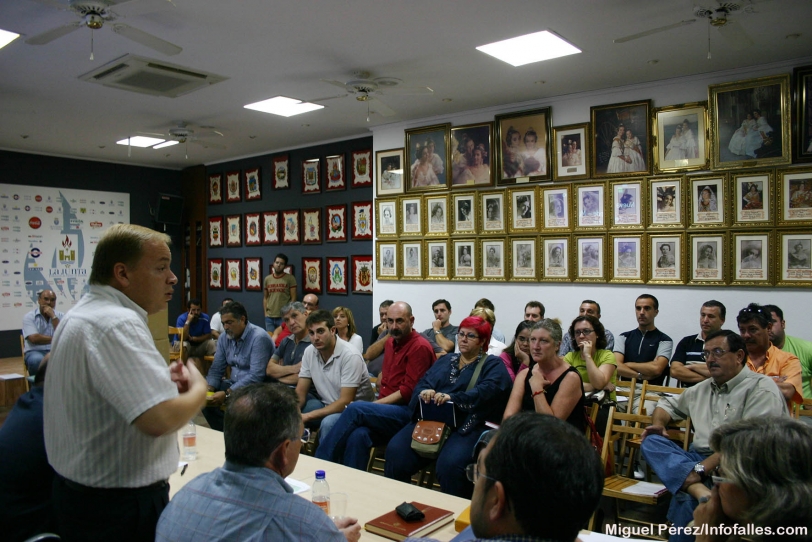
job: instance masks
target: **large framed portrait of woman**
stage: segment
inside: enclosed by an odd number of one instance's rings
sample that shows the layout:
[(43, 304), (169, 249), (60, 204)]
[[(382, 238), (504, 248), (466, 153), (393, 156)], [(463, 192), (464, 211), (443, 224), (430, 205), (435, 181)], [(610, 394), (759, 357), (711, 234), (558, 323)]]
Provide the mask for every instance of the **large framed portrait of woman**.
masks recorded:
[(451, 128), (451, 187), (489, 186), (493, 185), (494, 170), (493, 135), (493, 122), (468, 125)]
[(707, 102), (696, 102), (692, 103), (656, 108), (654, 112), (654, 121), (653, 132), (656, 136), (653, 147), (654, 167), (656, 172), (671, 172), (707, 169), (709, 164), (708, 153), (709, 144), (706, 136), (707, 130)]
[(693, 285), (726, 285), (727, 234), (715, 235), (694, 234), (690, 236), (690, 247), (691, 251), (689, 283)]
[(591, 107), (591, 131), (593, 140), (591, 162), (592, 178), (626, 176), (624, 177), (645, 176), (651, 173), (651, 141), (650, 122), (651, 100), (638, 101)]
[(812, 65), (794, 68), (793, 73), (794, 88), (792, 97), (793, 101), (793, 115), (792, 124), (794, 145), (793, 146), (793, 163), (812, 162)]
[(726, 224), (727, 188), (728, 184), (727, 175), (723, 173), (721, 174), (689, 177), (690, 184), (688, 188), (689, 192), (688, 200), (690, 224), (690, 228), (717, 228)]
[(396, 149), (390, 149), (376, 152), (376, 161), (377, 169), (376, 173), (377, 181), (377, 189), (376, 194), (379, 196), (386, 195), (399, 194), (403, 193), (404, 188), (403, 179), (404, 164), (405, 160), (403, 147)]
[(731, 185), (733, 226), (738, 227), (768, 227), (773, 225), (772, 199), (774, 170), (765, 170), (759, 172), (731, 174)]
[(405, 131), (406, 163), (404, 169), (407, 191), (423, 191), (447, 189), (450, 183), (450, 124), (446, 123), (430, 126), (422, 127)]
[(590, 141), (588, 123), (553, 127), (553, 177), (555, 181), (585, 179), (589, 177)]
[(550, 163), (551, 107), (537, 109), (496, 116), (496, 144), (498, 148), (497, 171), (496, 175), (497, 185), (516, 184), (519, 179), (534, 181), (550, 180), (552, 177)]

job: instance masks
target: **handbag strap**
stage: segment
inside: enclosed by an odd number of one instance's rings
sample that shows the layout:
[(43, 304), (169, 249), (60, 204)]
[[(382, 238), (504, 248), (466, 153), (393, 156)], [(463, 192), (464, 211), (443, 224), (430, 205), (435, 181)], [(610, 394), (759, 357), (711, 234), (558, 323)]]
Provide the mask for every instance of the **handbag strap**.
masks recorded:
[(471, 390), (475, 386), (482, 369), (483, 362), (486, 356), (486, 352), (483, 352), (480, 357), (476, 364), (473, 374), (466, 389), (466, 392)]

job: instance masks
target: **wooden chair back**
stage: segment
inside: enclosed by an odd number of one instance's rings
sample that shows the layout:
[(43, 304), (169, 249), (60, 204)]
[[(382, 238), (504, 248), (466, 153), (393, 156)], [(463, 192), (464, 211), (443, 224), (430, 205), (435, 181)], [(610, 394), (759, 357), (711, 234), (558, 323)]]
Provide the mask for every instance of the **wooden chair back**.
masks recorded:
[(589, 406), (585, 407), (585, 414), (590, 421), (591, 419), (592, 424), (586, 423), (585, 434), (587, 439), (591, 441), (592, 435), (592, 428), (596, 423), (598, 414), (600, 407), (599, 403), (594, 403)]
[(616, 446), (614, 472), (620, 474), (623, 469), (624, 463), (629, 457), (631, 449), (628, 443), (631, 439), (639, 439), (644, 429), (651, 424), (651, 417), (647, 415), (618, 412), (614, 407), (610, 407), (601, 455), (601, 458), (605, 465), (609, 458), (609, 446)]
[(812, 417), (812, 399), (804, 398), (802, 403), (793, 403), (793, 417), (797, 419), (803, 416), (806, 417)]
[[(168, 332), (170, 344), (169, 362), (178, 361), (183, 359), (184, 337), (184, 327), (178, 327), (168, 326)], [(178, 337), (179, 347), (177, 352), (174, 351), (173, 341), (176, 334)]]
[(615, 393), (617, 397), (624, 397), (628, 399), (628, 410), (631, 411), (632, 410), (632, 406), (636, 397), (636, 387), (637, 381), (636, 377), (629, 381), (617, 382), (617, 386), (624, 387), (629, 386), (629, 390), (623, 390), (616, 388)]
[(652, 385), (647, 381), (643, 381), (641, 392), (641, 413), (649, 414), (653, 414), (653, 412), (649, 413), (644, 411), (646, 401), (652, 401), (656, 403), (660, 399), (663, 394), (678, 395), (684, 392), (686, 388)]

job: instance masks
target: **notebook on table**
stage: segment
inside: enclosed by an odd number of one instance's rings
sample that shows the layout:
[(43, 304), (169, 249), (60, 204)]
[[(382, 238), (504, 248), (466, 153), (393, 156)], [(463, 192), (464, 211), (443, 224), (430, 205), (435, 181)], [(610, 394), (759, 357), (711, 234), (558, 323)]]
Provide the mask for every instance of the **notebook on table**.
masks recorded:
[(403, 540), (410, 537), (420, 537), (434, 531), (451, 522), (454, 518), (453, 512), (416, 502), (410, 503), (421, 510), (425, 516), (423, 520), (408, 523), (393, 510), (366, 523), (364, 529), (370, 532), (394, 540)]

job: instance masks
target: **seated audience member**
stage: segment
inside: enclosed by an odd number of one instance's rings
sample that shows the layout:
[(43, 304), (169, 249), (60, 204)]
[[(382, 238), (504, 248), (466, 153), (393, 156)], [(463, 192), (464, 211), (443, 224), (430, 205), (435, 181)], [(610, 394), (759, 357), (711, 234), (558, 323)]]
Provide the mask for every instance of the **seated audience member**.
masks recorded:
[[(467, 466), (466, 473), (474, 485), (470, 510), (471, 526), (460, 534), (467, 535), (470, 530), (477, 540), (508, 540), (576, 542), (579, 533), (597, 507), (602, 493), (604, 476), (598, 457), (583, 435), (567, 424), (552, 417), (528, 413), (522, 413), (507, 419), (474, 463)], [(410, 539), (427, 542), (432, 539)]]
[(606, 339), (604, 327), (597, 318), (587, 315), (575, 317), (567, 334), (573, 338), (572, 350), (564, 357), (564, 361), (576, 369), (581, 377), (585, 391), (597, 391), (610, 388), (609, 398), (614, 401), (616, 397), (614, 389), (616, 381), (615, 373), (616, 367), (616, 361), (612, 352), (606, 349)]
[[(482, 433), (487, 429), (485, 422), (499, 423), (510, 392), (510, 379), (501, 359), (486, 353), (484, 349), (490, 338), (490, 325), (480, 317), (468, 317), (461, 321), (457, 341), (460, 352), (445, 355), (435, 362), (415, 387), (409, 406), (412, 422), (403, 427), (388, 443), (385, 458), (385, 476), (408, 483), (412, 475), (433, 461), (418, 454), (411, 449), (412, 434), (420, 412), (418, 402), (442, 404), (451, 401), (456, 409), (457, 428), (453, 430), (436, 459), (436, 476), (443, 492), (469, 499), (474, 488), (466, 478), (465, 467), (470, 460), (473, 448)], [(467, 389), (478, 366), (480, 367), (478, 376), (472, 389)]]
[(190, 359), (202, 374), (207, 374), (204, 365), (204, 356), (210, 356), (215, 354), (216, 343), (211, 340), (211, 335), (210, 319), (208, 314), (202, 312), (202, 305), (200, 299), (191, 299), (188, 305), (188, 311), (177, 318), (176, 327), (183, 328), (184, 343), (183, 348), (183, 363)]
[[(211, 332), (213, 340), (216, 342), (224, 331), (221, 320), (221, 314), (219, 310), (211, 316), (210, 323)], [(224, 298), (221, 304), (221, 308), (233, 300), (232, 298)]]
[[(373, 401), (374, 396), (366, 366), (360, 353), (348, 343), (338, 338), (333, 317), (327, 310), (319, 310), (310, 314), (306, 321), (311, 344), (303, 354), (296, 392), (303, 414), (302, 418), (307, 427), (320, 427), (320, 438), (324, 438), (345, 408), (353, 401)], [(311, 393), (308, 397), (312, 385), (320, 399), (314, 399)]]
[(456, 346), (456, 335), (458, 331), (458, 326), (451, 325), (449, 321), (451, 314), (451, 305), (446, 299), (438, 299), (432, 304), (432, 308), (435, 318), (431, 327), (423, 331), (425, 338), (432, 344), (438, 357), (454, 351)]
[[(747, 354), (745, 342), (737, 333), (727, 330), (720, 330), (706, 336), (703, 353), (711, 378), (685, 390), (681, 395), (661, 397), (653, 413), (652, 425), (643, 432), (642, 455), (673, 496), (667, 517), (676, 527), (685, 527), (690, 520), (699, 499), (710, 495), (710, 474), (719, 464), (719, 453), (712, 453), (709, 443), (711, 433), (718, 427), (738, 420), (768, 416), (787, 416), (786, 402), (772, 379), (746, 369)], [(683, 420), (691, 416), (693, 439), (688, 451), (667, 438), (666, 427), (673, 421)], [(676, 538), (684, 541), (692, 538), (684, 535)]]
[(31, 375), (35, 375), (42, 360), (51, 351), (51, 344), (54, 332), (64, 315), (61, 311), (56, 311), (56, 293), (51, 290), (44, 290), (38, 293), (37, 307), (23, 316), (22, 333), (24, 340), (24, 361)]
[[(590, 315), (600, 320), (601, 316), (601, 311), (599, 303), (592, 300), (583, 300), (579, 308), (579, 316)], [(563, 337), (559, 352), (559, 356), (563, 357), (572, 350), (572, 338), (567, 331)], [(604, 328), (607, 342), (606, 349), (612, 352), (614, 349), (614, 336), (608, 329)]]
[(388, 329), (386, 315), (388, 307), (392, 305), (395, 301), (388, 299), (379, 304), (379, 310), (380, 324), (373, 326), (370, 333), (370, 339), (369, 344), (371, 345), (378, 341), (381, 334), (385, 333)]
[(517, 326), (514, 338), (510, 345), (505, 348), (500, 355), (510, 376), (512, 381), (515, 381), (516, 374), (524, 368), (529, 367), (531, 363), (530, 354), (530, 337), (531, 329), (534, 323), (532, 320), (524, 320)]
[[(694, 525), (714, 527), (735, 525), (769, 529), (771, 534), (754, 539), (768, 541), (809, 541), (812, 530), (812, 516), (808, 507), (812, 499), (812, 464), (809, 460), (809, 452), (812, 448), (812, 428), (786, 417), (763, 417), (742, 420), (724, 425), (711, 434), (711, 448), (719, 455), (720, 465), (709, 500), (700, 502), (694, 512)], [(710, 532), (696, 536), (697, 542), (720, 542), (730, 540), (726, 535), (713, 536)], [(778, 530), (787, 527), (804, 528), (805, 532), (785, 533)]]
[(544, 319), (545, 313), (545, 307), (541, 302), (537, 301), (531, 301), (526, 304), (524, 311), (524, 320), (536, 322)]
[(23, 541), (36, 534), (52, 531), (55, 527), (51, 502), (51, 492), (55, 472), (48, 462), (44, 441), (43, 414), (44, 380), (48, 362), (47, 356), (40, 364), (31, 390), (20, 396), (0, 429), (0, 524), (3, 530), (3, 539), (9, 542)]
[(189, 481), (173, 498), (162, 514), (157, 527), (156, 542), (219, 542), (245, 540), (356, 542), (360, 536), (360, 525), (355, 518), (342, 518), (331, 521), (321, 508), (295, 494), (285, 480), (294, 470), (299, 458), (303, 426), (295, 393), (280, 384), (250, 384), (236, 391), (226, 410), (224, 435), (226, 460), (224, 465)]
[(792, 402), (802, 402), (801, 364), (797, 357), (779, 349), (770, 342), (769, 330), (772, 322), (772, 316), (769, 311), (757, 304), (752, 303), (738, 313), (737, 320), (740, 333), (745, 342), (747, 349), (747, 365), (750, 370), (770, 377), (775, 381), (790, 407)]
[[(481, 307), (477, 307), (471, 311), (470, 316), (475, 316), (481, 318), (487, 322), (492, 328), (495, 324), (496, 318), (494, 313), (489, 309)], [(506, 344), (503, 342), (498, 340), (491, 336), (488, 343), (487, 352), (490, 355), (498, 356), (506, 348)]]
[(680, 340), (671, 359), (670, 367), (671, 375), (680, 382), (681, 386), (687, 388), (705, 380), (710, 376), (702, 354), (706, 336), (721, 329), (725, 321), (726, 307), (720, 302), (713, 299), (704, 303), (700, 310), (700, 333), (687, 336)]
[[(273, 338), (276, 348), (280, 346), (282, 341), (292, 333), (284, 319), (284, 314), (282, 314), (282, 325), (276, 328), (273, 333)], [(315, 310), (319, 310), (319, 298), (314, 294), (308, 294), (303, 297), (302, 302), (305, 310), (304, 313), (305, 317)]]
[(295, 387), (298, 382), (298, 377), (301, 367), (301, 361), (305, 351), (311, 343), (306, 325), (306, 306), (300, 302), (292, 302), (282, 307), (281, 312), (283, 322), (292, 334), (284, 338), (279, 347), (272, 355), (266, 367), (265, 374), (273, 381), (280, 382)]
[(769, 330), (769, 335), (771, 343), (776, 347), (797, 357), (801, 365), (802, 375), (802, 393), (804, 398), (812, 399), (812, 343), (799, 338), (790, 336), (785, 333), (786, 324), (783, 312), (780, 308), (774, 305), (765, 305), (762, 307), (772, 315), (772, 323)]
[(379, 306), (379, 312), (381, 323), (377, 326), (373, 327), (370, 339), (370, 345), (365, 352), (363, 357), (366, 363), (369, 374), (376, 377), (380, 374), (384, 359), (384, 349), (388, 332), (388, 326), (386, 316), (388, 308), (395, 302), (391, 300), (386, 300)]
[[(218, 340), (214, 360), (206, 378), (209, 392), (215, 393), (207, 397), (207, 405), (203, 410), (203, 414), (212, 429), (223, 431), (223, 411), (220, 407), (230, 399), (232, 391), (249, 384), (263, 381), (268, 360), (274, 352), (274, 345), (268, 333), (261, 328), (249, 322), (246, 310), (240, 302), (232, 302), (222, 307), (220, 312), (225, 333)], [(225, 379), (226, 367), (231, 367), (231, 375), (229, 379)]]
[[(495, 313), (495, 307), (489, 299), (485, 298), (482, 298), (475, 303), (475, 308), (485, 308), (490, 310), (494, 315), (493, 319), (496, 320)], [(494, 323), (491, 323), (492, 329), (491, 337), (502, 344), (506, 344), (506, 338), (503, 332), (494, 327)]]
[(361, 355), (364, 351), (362, 338), (356, 332), (356, 328), (353, 313), (348, 307), (338, 306), (332, 312), (336, 327), (337, 337), (347, 342), (354, 347)]
[(355, 402), (348, 405), (326, 437), (321, 438), (316, 454), (318, 458), (340, 463), (361, 470), (366, 470), (371, 448), (388, 442), (391, 437), (411, 420), (411, 412), (407, 406), (411, 400), (413, 391), (417, 383), (431, 366), (435, 359), (434, 351), (424, 336), (413, 329), (414, 318), (411, 307), (406, 302), (396, 302), (388, 308), (387, 314), (390, 336), (386, 342), (383, 368), (379, 382), (380, 396), (374, 403)]
[(561, 327), (555, 320), (545, 319), (535, 323), (531, 329), (530, 346), (532, 360), (529, 368), (522, 370), (517, 374), (503, 419), (507, 419), (521, 411), (527, 411), (554, 416), (569, 423), (583, 433), (586, 423), (584, 405), (584, 391), (581, 378), (576, 370), (557, 355), (562, 335)]

